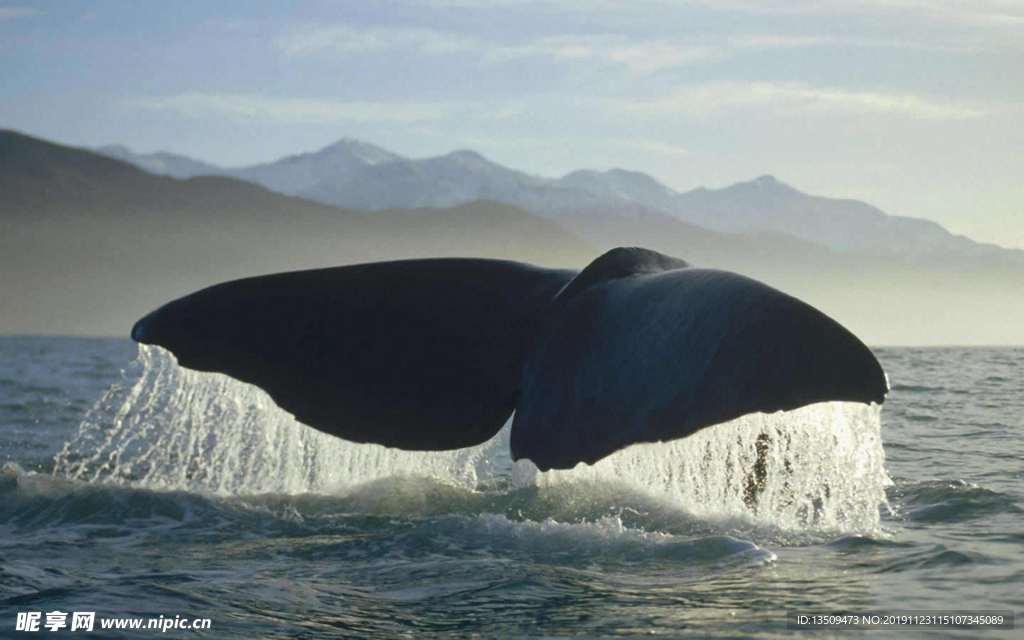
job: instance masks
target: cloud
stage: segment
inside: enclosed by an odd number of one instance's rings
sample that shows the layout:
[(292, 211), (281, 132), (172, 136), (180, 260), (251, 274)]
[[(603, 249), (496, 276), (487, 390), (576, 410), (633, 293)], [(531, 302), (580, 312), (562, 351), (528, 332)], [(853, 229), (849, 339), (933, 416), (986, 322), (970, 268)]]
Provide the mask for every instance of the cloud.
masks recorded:
[(441, 120), (450, 116), (461, 107), (454, 103), (432, 102), (393, 102), (347, 101), (319, 98), (279, 98), (249, 95), (194, 93), (188, 93), (166, 97), (140, 97), (127, 100), (126, 105), (130, 108), (173, 112), (190, 117), (228, 116), (287, 124), (321, 124), (342, 121), (365, 122), (383, 121), (400, 122), (411, 122)]
[(563, 62), (582, 61), (594, 61), (617, 64), (625, 67), (634, 73), (643, 74), (669, 68), (682, 66), (700, 60), (724, 55), (721, 47), (701, 44), (681, 45), (659, 40), (636, 41), (620, 36), (598, 35), (562, 35), (539, 38), (520, 45), (495, 46), (486, 51), (482, 60), (486, 63), (499, 63), (522, 58), (544, 57)]
[[(548, 110), (588, 112), (595, 117), (627, 118), (676, 117), (706, 118), (740, 110), (755, 111), (760, 115), (783, 116), (814, 114), (875, 114), (923, 120), (960, 120), (981, 117), (990, 111), (989, 106), (939, 101), (911, 94), (857, 91), (834, 87), (815, 87), (804, 83), (734, 82), (718, 82), (680, 87), (667, 95), (649, 98), (585, 98), (577, 95), (551, 96), (541, 102), (527, 100), (512, 104), (497, 105), (486, 102), (350, 101), (327, 98), (289, 98), (239, 94), (191, 93), (160, 97), (137, 97), (124, 101), (128, 108), (172, 113), (193, 118), (230, 118), (280, 124), (327, 124), (341, 122), (380, 122), (414, 124), (419, 127), (468, 121), (487, 122), (522, 117)], [(689, 152), (686, 148), (648, 139), (617, 139), (612, 146), (667, 155), (683, 155)]]
[(484, 64), (502, 63), (520, 59), (541, 57), (564, 62), (594, 60), (621, 64), (636, 72), (648, 72), (684, 64), (720, 53), (717, 49), (703, 46), (682, 46), (656, 40), (635, 42), (621, 36), (605, 35), (560, 35), (537, 38), (518, 44), (502, 45), (459, 34), (419, 28), (357, 28), (346, 25), (302, 29), (274, 41), (278, 49), (288, 57), (298, 57), (324, 53), (343, 55), (397, 51), (426, 55), (473, 54)]
[(500, 44), (461, 34), (420, 28), (355, 27), (350, 25), (335, 25), (302, 28), (277, 38), (273, 44), (287, 57), (302, 57), (327, 53), (344, 56), (395, 51), (423, 55), (472, 54), (481, 64), (497, 64), (528, 58), (547, 58), (557, 62), (596, 61), (623, 65), (635, 73), (646, 73), (687, 64), (696, 60), (722, 55), (721, 48), (702, 45), (679, 45), (660, 40), (635, 41), (621, 36), (600, 34), (544, 36), (513, 44)]
[[(515, 7), (563, 8), (579, 8), (578, 0), (419, 0), (419, 3), (439, 9), (465, 9), (476, 10)], [(597, 5), (623, 6), (618, 0), (605, 1), (601, 0), (590, 0), (591, 5), (587, 8), (592, 10)]]
[(434, 56), (460, 54), (472, 56), (472, 63), (486, 65), (503, 64), (525, 59), (540, 58), (563, 64), (596, 63), (621, 67), (636, 75), (644, 75), (701, 62), (727, 59), (752, 51), (817, 47), (893, 48), (954, 52), (967, 50), (912, 41), (814, 35), (751, 34), (740, 36), (694, 36), (684, 39), (635, 38), (614, 34), (563, 34), (529, 38), (513, 43), (502, 43), (457, 33), (420, 28), (360, 27), (349, 25), (327, 25), (296, 29), (274, 41), (276, 48), (287, 57), (302, 57), (327, 54), (341, 56), (350, 56), (388, 52)]
[[(863, 10), (880, 13), (884, 11), (907, 13), (939, 21), (955, 23), (962, 26), (965, 22), (980, 26), (1024, 26), (1024, 4), (1017, 0), (868, 0), (863, 3)], [(839, 0), (831, 0), (837, 7), (846, 4)]]
[(0, 7), (0, 20), (12, 19), (36, 15), (40, 12), (32, 8), (12, 7)]
[[(663, 16), (664, 10), (701, 11), (718, 13), (772, 16), (829, 16), (865, 16), (883, 19), (901, 15), (914, 19), (923, 19), (960, 25), (1015, 27), (1024, 25), (1024, 7), (1019, 0), (740, 0), (592, 0), (586, 5), (589, 12), (606, 12), (619, 13), (634, 20), (645, 15)], [(421, 4), (442, 10), (449, 9), (481, 11), (512, 8), (548, 12), (576, 12), (580, 6), (576, 0), (420, 0)]]
[(729, 109), (757, 109), (779, 115), (803, 114), (812, 112), (886, 114), (925, 120), (953, 120), (980, 117), (986, 113), (981, 107), (932, 100), (911, 94), (891, 94), (859, 91), (830, 87), (814, 87), (805, 83), (737, 82), (718, 82), (683, 87), (667, 96), (648, 99), (613, 99), (609, 105), (613, 112), (640, 115), (705, 115)]
[(393, 28), (377, 27), (359, 28), (349, 25), (331, 25), (298, 29), (275, 40), (275, 46), (287, 56), (295, 57), (306, 56), (324, 52), (330, 52), (342, 55), (379, 52), (391, 50), (403, 50), (435, 55), (465, 52), (478, 49), (480, 45), (475, 38), (452, 33), (421, 28)]
[(978, 50), (974, 47), (944, 45), (911, 40), (804, 35), (755, 34), (740, 36), (731, 36), (726, 39), (727, 47), (737, 53), (743, 51), (760, 51), (776, 49), (790, 49), (820, 47), (882, 49), (895, 49), (955, 53), (972, 53)]
[(1019, 18), (1024, 12), (1019, 2), (1012, 0), (859, 0), (855, 2), (844, 0), (694, 0), (689, 3), (712, 10), (761, 14), (802, 15), (891, 15), (901, 13), (942, 20), (946, 20), (954, 17), (986, 20), (1002, 18)]
[(578, 35), (545, 37), (517, 46), (494, 47), (485, 53), (484, 62), (503, 61), (516, 58), (541, 56), (563, 61), (597, 61), (622, 65), (635, 74), (645, 74), (704, 61), (723, 60), (751, 51), (821, 47), (891, 48), (954, 52), (962, 49), (929, 45), (911, 41), (840, 37), (767, 34), (742, 36), (707, 36), (694, 38), (688, 43), (671, 42), (659, 39), (636, 40), (610, 35)]

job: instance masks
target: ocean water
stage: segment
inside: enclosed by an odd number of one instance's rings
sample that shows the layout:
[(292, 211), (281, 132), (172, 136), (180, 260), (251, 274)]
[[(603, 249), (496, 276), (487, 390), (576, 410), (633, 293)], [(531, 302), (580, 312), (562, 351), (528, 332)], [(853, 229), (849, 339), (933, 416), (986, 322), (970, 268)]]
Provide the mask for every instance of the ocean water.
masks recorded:
[[(0, 337), (0, 637), (15, 636), (18, 613), (96, 612), (94, 637), (349, 637), (578, 635), (767, 636), (787, 634), (787, 611), (1024, 610), (1024, 349), (970, 348), (877, 349), (893, 388), (883, 408), (832, 402), (772, 416), (750, 416), (671, 444), (634, 446), (591, 467), (541, 474), (528, 463), (509, 461), (506, 430), (482, 446), (451, 453), (419, 454), (343, 442), (299, 426), (260, 392), (222, 376), (181, 370), (167, 353), (121, 340)], [(208, 630), (100, 630), (101, 619), (210, 619)], [(944, 629), (939, 634), (975, 637), (978, 629)], [(22, 633), (90, 637), (85, 631), (71, 631)], [(891, 635), (935, 633), (900, 629)]]

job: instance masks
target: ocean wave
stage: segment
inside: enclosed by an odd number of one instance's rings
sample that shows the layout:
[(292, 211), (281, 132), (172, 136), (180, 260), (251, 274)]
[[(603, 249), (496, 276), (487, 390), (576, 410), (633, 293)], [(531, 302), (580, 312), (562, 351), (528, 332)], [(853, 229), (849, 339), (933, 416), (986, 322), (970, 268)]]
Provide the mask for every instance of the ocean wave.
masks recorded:
[(106, 481), (153, 489), (187, 491), (225, 496), (254, 496), (268, 493), (346, 495), (370, 509), (389, 509), (390, 500), (399, 511), (430, 510), (443, 503), (460, 513), (489, 508), (479, 496), (427, 484), (433, 494), (420, 494), (400, 483), (387, 492), (364, 489), (374, 483), (404, 476), (427, 478), (477, 493), (542, 488), (531, 508), (541, 508), (546, 497), (564, 495), (552, 503), (555, 513), (536, 516), (562, 518), (568, 505), (595, 501), (588, 484), (617, 492), (623, 504), (657, 512), (652, 503), (669, 503), (704, 520), (745, 520), (789, 531), (870, 532), (877, 528), (886, 483), (878, 407), (841, 403), (823, 403), (788, 412), (753, 414), (674, 442), (631, 446), (592, 466), (542, 473), (527, 461), (512, 462), (509, 453), (509, 424), (483, 445), (450, 452), (413, 452), (345, 442), (299, 424), (258, 389), (223, 376), (181, 369), (168, 352), (143, 346), (124, 384), (112, 386), (89, 414), (56, 460), (55, 474), (85, 482)]
[(875, 573), (895, 573), (918, 570), (939, 569), (947, 571), (961, 569), (971, 565), (983, 565), (997, 563), (997, 558), (976, 551), (968, 550), (962, 551), (949, 548), (941, 543), (923, 547), (919, 545), (911, 549), (906, 549), (896, 558), (882, 563), (873, 569)]
[(890, 503), (899, 518), (904, 521), (918, 523), (961, 522), (1004, 513), (1020, 514), (1024, 512), (1017, 504), (1013, 496), (961, 480), (934, 480), (930, 481), (899, 481), (890, 496)]
[(948, 390), (944, 387), (937, 387), (921, 385), (901, 384), (896, 384), (891, 387), (891, 391), (896, 392), (927, 393), (944, 393)]

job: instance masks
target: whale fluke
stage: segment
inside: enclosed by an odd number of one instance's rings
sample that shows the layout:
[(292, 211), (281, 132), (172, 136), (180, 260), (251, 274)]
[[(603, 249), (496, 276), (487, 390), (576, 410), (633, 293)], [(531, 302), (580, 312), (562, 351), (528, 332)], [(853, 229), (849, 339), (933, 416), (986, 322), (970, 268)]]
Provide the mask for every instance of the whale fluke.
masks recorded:
[(263, 388), (274, 401), (304, 424), (354, 442), (372, 442), (412, 450), (453, 450), (483, 442), (498, 432), (516, 407), (521, 369), (549, 301), (575, 274), (570, 271), (547, 270), (512, 262), (469, 259), (428, 259), (368, 264), (261, 276), (219, 284), (166, 304), (138, 322), (131, 333), (134, 340), (167, 348), (182, 366), (196, 370), (220, 372)]
[(775, 412), (828, 400), (882, 403), (888, 390), (885, 374), (870, 350), (849, 331), (813, 307), (764, 284), (731, 272), (693, 267), (681, 260), (636, 247), (609, 250), (580, 272), (548, 269), (508, 261), (462, 258), (407, 260), (266, 275), (218, 284), (166, 304), (135, 323), (132, 339), (169, 349), (184, 368), (220, 372), (263, 388), (277, 404), (308, 426), (345, 439), (413, 450), (446, 450), (476, 445), (492, 437), (515, 411), (511, 437), (512, 457), (530, 459), (542, 470), (594, 462), (630, 444), (671, 440), (751, 412)]
[(870, 350), (845, 328), (813, 307), (758, 281), (730, 272), (690, 267), (681, 261), (659, 270), (648, 251), (619, 249), (601, 256), (566, 287), (565, 294), (594, 267), (613, 276), (594, 280), (559, 307), (527, 360), (522, 379), (522, 397), (515, 415), (511, 435), (512, 458), (530, 458), (540, 469), (569, 468), (580, 462), (592, 463), (629, 444), (672, 440), (752, 412), (776, 412), (828, 400), (882, 403), (889, 388), (884, 373)]

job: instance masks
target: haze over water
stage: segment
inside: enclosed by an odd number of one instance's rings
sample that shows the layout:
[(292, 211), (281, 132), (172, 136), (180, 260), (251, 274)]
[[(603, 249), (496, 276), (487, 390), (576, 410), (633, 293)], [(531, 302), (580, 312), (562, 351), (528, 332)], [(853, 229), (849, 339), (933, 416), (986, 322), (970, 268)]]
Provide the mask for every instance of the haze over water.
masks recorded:
[[(158, 349), (144, 349), (134, 364), (135, 346), (123, 340), (2, 338), (0, 362), (0, 627), (12, 634), (18, 611), (96, 611), (98, 617), (179, 615), (212, 619), (209, 636), (285, 637), (300, 634), (392, 635), (429, 633), (758, 635), (784, 632), (787, 609), (1019, 609), (1023, 599), (1016, 586), (1024, 576), (1021, 425), (1024, 352), (1020, 349), (878, 349), (894, 387), (882, 411), (853, 405), (821, 405), (768, 418), (750, 417), (669, 445), (632, 447), (593, 467), (547, 475), (508, 460), (506, 433), (478, 448), (446, 454), (415, 454), (341, 442), (297, 425), (261, 393), (221, 376), (183, 371)], [(771, 442), (763, 476), (753, 473), (758, 438), (763, 432)]]

